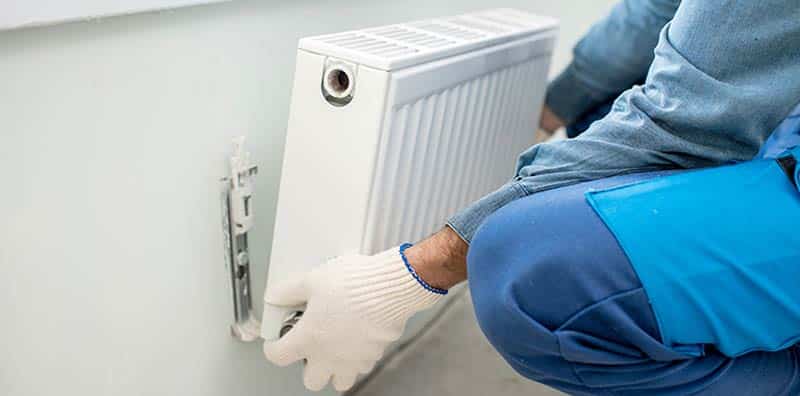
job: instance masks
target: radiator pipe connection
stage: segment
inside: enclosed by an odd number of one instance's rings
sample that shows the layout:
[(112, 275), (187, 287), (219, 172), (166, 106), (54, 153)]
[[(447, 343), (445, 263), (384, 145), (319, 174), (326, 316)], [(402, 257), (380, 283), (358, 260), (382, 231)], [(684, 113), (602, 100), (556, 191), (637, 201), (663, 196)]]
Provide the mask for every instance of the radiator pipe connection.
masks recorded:
[(324, 98), (330, 103), (335, 106), (342, 106), (346, 105), (351, 101), (353, 97), (356, 78), (355, 69), (351, 66), (345, 63), (339, 62), (329, 62), (326, 67), (323, 73), (321, 87)]
[(294, 311), (287, 316), (284, 320), (279, 331), (279, 338), (281, 338), (294, 328), (301, 318), (302, 318), (304, 311)]

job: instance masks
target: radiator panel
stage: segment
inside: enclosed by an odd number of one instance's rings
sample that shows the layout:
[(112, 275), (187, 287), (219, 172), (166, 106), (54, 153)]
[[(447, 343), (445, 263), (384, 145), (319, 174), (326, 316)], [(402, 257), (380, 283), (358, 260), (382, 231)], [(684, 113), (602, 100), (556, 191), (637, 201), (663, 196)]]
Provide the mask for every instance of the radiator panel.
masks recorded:
[(393, 108), (383, 134), (375, 172), (362, 252), (374, 253), (406, 241), (416, 241), (442, 227), (448, 217), (475, 200), (497, 188), (512, 177), (518, 153), (533, 144), (538, 116), (548, 63), (546, 58), (536, 57), (527, 61), (485, 74)]

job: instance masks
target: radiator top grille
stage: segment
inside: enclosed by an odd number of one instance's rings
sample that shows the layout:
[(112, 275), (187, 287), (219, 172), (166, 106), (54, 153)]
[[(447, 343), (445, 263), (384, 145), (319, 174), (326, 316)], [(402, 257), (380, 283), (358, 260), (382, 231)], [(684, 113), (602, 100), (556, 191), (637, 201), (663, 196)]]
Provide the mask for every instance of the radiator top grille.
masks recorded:
[(318, 36), (301, 39), (299, 48), (384, 70), (395, 70), (481, 48), (503, 41), (555, 30), (557, 23), (555, 19), (506, 8), (470, 13), (454, 17), (433, 19)]

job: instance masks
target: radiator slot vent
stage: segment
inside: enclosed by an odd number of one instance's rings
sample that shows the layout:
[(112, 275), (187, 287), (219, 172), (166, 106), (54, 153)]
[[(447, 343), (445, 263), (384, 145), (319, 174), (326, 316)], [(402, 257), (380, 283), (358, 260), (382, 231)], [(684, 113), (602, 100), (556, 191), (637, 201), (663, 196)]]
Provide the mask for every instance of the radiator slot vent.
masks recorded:
[(424, 32), (412, 30), (408, 27), (396, 26), (390, 26), (392, 27), (366, 31), (367, 32), (383, 38), (400, 41), (409, 46), (423, 47), (428, 48), (433, 48), (455, 44), (454, 40), (444, 38)]
[(305, 38), (300, 41), (300, 48), (313, 52), (350, 60), (368, 66), (384, 70), (395, 70), (467, 52), (502, 42), (554, 29), (557, 24), (554, 19), (509, 9), (500, 9), (467, 14), (451, 17), (426, 20)]
[(461, 27), (440, 22), (423, 22), (410, 25), (421, 30), (430, 32), (445, 36), (455, 41), (467, 41), (481, 38), (485, 36), (485, 34), (465, 29)]
[(480, 31), (492, 34), (504, 33), (512, 30), (511, 28), (506, 26), (500, 25), (494, 25), (477, 20), (469, 18), (464, 17), (462, 18), (452, 18), (447, 21), (453, 24), (462, 26)]
[(349, 33), (345, 35), (339, 35), (323, 39), (320, 41), (346, 49), (389, 58), (410, 54), (417, 52), (415, 48), (381, 39), (361, 33)]

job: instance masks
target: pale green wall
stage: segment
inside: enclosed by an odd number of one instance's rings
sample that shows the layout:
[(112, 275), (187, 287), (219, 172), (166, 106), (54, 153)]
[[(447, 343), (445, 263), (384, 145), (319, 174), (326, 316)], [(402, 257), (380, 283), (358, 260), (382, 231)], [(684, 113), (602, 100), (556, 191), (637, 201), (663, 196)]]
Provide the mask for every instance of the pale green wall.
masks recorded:
[[(288, 396), (304, 394), (297, 369), (278, 369), (265, 362), (257, 345), (239, 344), (228, 337), (226, 328), (231, 312), (226, 273), (223, 267), (216, 179), (223, 175), (230, 137), (244, 133), (261, 170), (256, 194), (257, 228), (254, 232), (256, 289), (263, 285), (273, 218), (297, 39), (303, 36), (498, 6), (497, 2), (485, 0), (323, 1), (319, 0), (273, 1), (244, 1), (0, 33), (0, 337), (0, 394), (8, 396), (52, 395), (255, 395)], [(554, 63), (559, 68), (568, 60), (569, 48), (583, 30), (607, 9), (609, 1), (529, 1), (508, 1), (503, 4), (562, 18), (562, 33)]]

